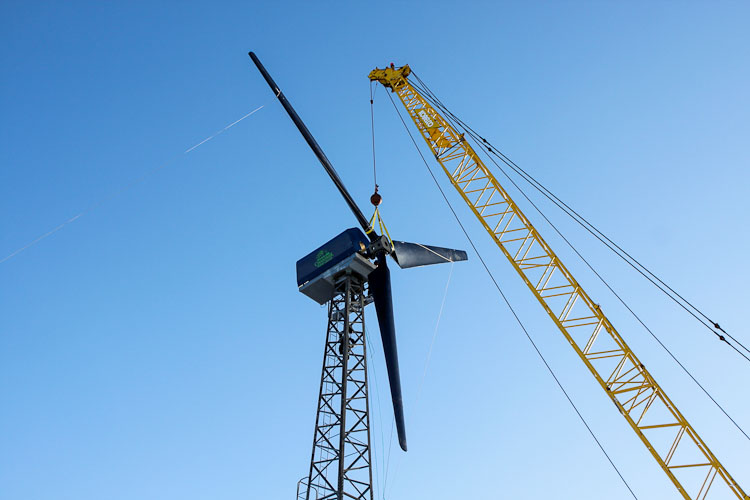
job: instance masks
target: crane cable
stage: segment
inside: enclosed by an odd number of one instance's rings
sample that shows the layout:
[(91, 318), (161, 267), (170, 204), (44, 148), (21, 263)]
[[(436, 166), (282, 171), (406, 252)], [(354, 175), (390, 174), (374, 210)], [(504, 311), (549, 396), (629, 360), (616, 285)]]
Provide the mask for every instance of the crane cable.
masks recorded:
[(375, 137), (374, 114), (374, 92), (377, 90), (373, 90), (374, 83), (372, 80), (370, 83), (370, 103), (371, 125), (372, 147), (373, 173), (373, 177), (374, 189), (376, 193), (378, 186), (377, 181), (376, 162)]
[(578, 409), (552, 368), (540, 350), (498, 283), (451, 204), (430, 167), (395, 103), (389, 92), (388, 96), (394, 108), (431, 177), (457, 222), (483, 266), (485, 270), (518, 324), (562, 392), (598, 446), (633, 497), (638, 498), (609, 455), (584, 417)]
[[(377, 91), (377, 87), (373, 87), (375, 82), (370, 81), (370, 103), (371, 125), (372, 158), (373, 168), (373, 175), (374, 193), (371, 200), (375, 206), (375, 210), (369, 222), (371, 228), (375, 228), (375, 222), (379, 223), (380, 232), (387, 237), (389, 242), (392, 241), (388, 232), (380, 215), (378, 205), (374, 203), (374, 197), (378, 195), (378, 191), (376, 163), (375, 131), (374, 116), (374, 95)], [(382, 458), (385, 468), (382, 491), (379, 485), (379, 490), (384, 500), (386, 493), (390, 466), (391, 448), (393, 441), (394, 426), (395, 422), (393, 418), (391, 420), (391, 427), (387, 452)], [(381, 444), (385, 452), (385, 447), (383, 443), (382, 422), (382, 417), (380, 426), (381, 436)]]
[[(693, 375), (652, 330), (646, 324), (630, 306), (612, 287), (604, 278), (563, 234), (508, 174), (497, 162), (490, 158), (490, 159), (531, 205), (540, 215), (555, 231), (606, 287), (656, 341), (688, 376), (747, 439), (750, 441), (750, 436), (739, 424)], [(444, 109), (445, 112), (450, 114), (456, 120), (463, 124), (455, 115)], [(743, 353), (736, 349), (736, 347), (729, 344), (732, 347), (741, 355), (746, 358)], [(470, 136), (479, 142), (474, 136), (475, 132), (471, 129)]]
[[(487, 150), (489, 154), (498, 158), (542, 194), (612, 251), (703, 325), (721, 341), (728, 345), (749, 362), (750, 358), (733, 344), (727, 340), (727, 336), (743, 350), (750, 354), (750, 349), (726, 331), (715, 321), (685, 298), (607, 236), (600, 230), (558, 197), (532, 176), (500, 151), (492, 144), (454, 114), (444, 105), (418, 76), (412, 71), (413, 75), (420, 85), (413, 85), (419, 89), (431, 103), (440, 109), (457, 123), (478, 143)], [(495, 165), (502, 170), (499, 165), (494, 159), (490, 158)]]

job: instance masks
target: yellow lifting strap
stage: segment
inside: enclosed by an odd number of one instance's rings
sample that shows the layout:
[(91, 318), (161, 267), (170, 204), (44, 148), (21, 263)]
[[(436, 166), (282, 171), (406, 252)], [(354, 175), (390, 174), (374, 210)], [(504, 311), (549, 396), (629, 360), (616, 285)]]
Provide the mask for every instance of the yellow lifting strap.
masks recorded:
[(376, 228), (375, 223), (377, 223), (381, 234), (386, 236), (391, 249), (393, 249), (393, 245), (392, 240), (385, 224), (381, 215), (380, 216), (379, 207), (376, 206), (373, 214), (369, 221), (370, 231), (368, 231), (368, 234)]

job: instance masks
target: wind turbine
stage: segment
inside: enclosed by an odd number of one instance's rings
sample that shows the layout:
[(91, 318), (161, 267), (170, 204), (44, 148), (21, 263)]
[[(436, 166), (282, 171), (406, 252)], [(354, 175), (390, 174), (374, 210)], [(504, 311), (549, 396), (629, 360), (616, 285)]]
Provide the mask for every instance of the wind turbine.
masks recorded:
[[(297, 262), (297, 277), (299, 290), (320, 304), (329, 303), (328, 327), (310, 472), (298, 487), (298, 497), (306, 500), (341, 499), (345, 498), (366, 499), (373, 497), (370, 458), (369, 412), (364, 325), (364, 308), (370, 301), (374, 303), (379, 324), (399, 443), (402, 450), (407, 451), (406, 434), (396, 339), (391, 282), (387, 257), (391, 256), (402, 269), (441, 263), (467, 260), (466, 251), (391, 240), (386, 234), (378, 235), (348, 191), (331, 163), (283, 93), (254, 53), (249, 51), (250, 57), (334, 183), (362, 229), (349, 228)], [(376, 192), (371, 200), (377, 206), (380, 200)]]

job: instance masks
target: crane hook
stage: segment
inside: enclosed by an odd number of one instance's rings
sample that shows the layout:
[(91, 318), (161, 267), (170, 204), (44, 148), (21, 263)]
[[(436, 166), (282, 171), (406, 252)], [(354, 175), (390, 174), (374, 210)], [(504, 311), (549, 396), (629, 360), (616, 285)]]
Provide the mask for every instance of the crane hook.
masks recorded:
[(378, 187), (379, 187), (376, 183), (375, 187), (375, 191), (371, 197), (370, 200), (372, 204), (376, 207), (380, 205), (382, 202), (382, 197), (378, 192)]

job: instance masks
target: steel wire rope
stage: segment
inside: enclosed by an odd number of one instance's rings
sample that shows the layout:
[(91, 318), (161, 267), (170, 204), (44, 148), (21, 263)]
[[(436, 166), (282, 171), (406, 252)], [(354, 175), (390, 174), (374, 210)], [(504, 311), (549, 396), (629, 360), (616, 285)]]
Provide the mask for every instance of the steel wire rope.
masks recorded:
[(377, 192), (377, 186), (376, 160), (375, 137), (374, 112), (374, 94), (376, 91), (377, 87), (373, 90), (374, 83), (372, 80), (370, 83), (370, 103), (371, 125), (372, 147), (373, 173), (373, 179), (375, 191)]
[[(373, 357), (375, 353), (373, 345), (366, 324), (365, 327), (365, 336), (366, 342), (369, 347), (368, 352), (368, 368), (372, 373), (375, 387), (378, 415), (378, 427), (380, 431), (381, 442), (381, 446), (383, 450), (385, 449), (384, 436), (382, 426), (382, 417), (381, 404), (379, 394), (379, 389), (375, 367), (373, 362)], [(376, 479), (378, 487), (378, 492), (382, 492), (380, 485), (380, 475), (382, 471), (380, 466), (378, 466), (376, 472)], [(376, 465), (377, 463), (377, 455), (375, 452), (375, 447), (371, 447), (375, 460)], [(383, 468), (385, 468), (385, 464), (383, 462)], [(385, 460), (383, 456), (381, 460)]]
[[(743, 349), (750, 352), (747, 347), (721, 327), (718, 323), (714, 321), (679, 294), (652, 272), (615, 243), (594, 226), (558, 198), (540, 183), (508, 158), (494, 146), (454, 115), (440, 103), (432, 102), (437, 107), (441, 108), (444, 112), (463, 124), (469, 135), (479, 143), (483, 142), (489, 153), (499, 158), (511, 168), (528, 183), (538, 190), (564, 212), (632, 267), (704, 326), (721, 341), (725, 342), (747, 360), (750, 361), (748, 357), (728, 341), (720, 334), (711, 329), (712, 326), (725, 334)], [(687, 308), (685, 304), (707, 319), (709, 324), (702, 320), (692, 311)], [(660, 281), (665, 287), (658, 285), (654, 280)], [(493, 163), (500, 168), (496, 161), (490, 158)], [(664, 289), (669, 289), (671, 293)]]
[[(679, 294), (652, 272), (610, 239), (596, 227), (571, 208), (540, 183), (501, 152), (494, 146), (446, 108), (441, 102), (431, 102), (449, 115), (461, 125), (478, 144), (485, 143), (489, 153), (499, 158), (527, 182), (540, 192), (580, 225), (627, 263), (704, 326), (721, 341), (726, 343), (746, 360), (750, 362), (750, 358), (720, 334), (711, 329), (712, 326), (725, 334), (743, 349), (749, 353), (750, 351), (745, 345), (723, 329), (719, 324), (710, 318)], [(697, 316), (696, 312), (704, 317), (710, 323), (707, 323)], [(498, 168), (502, 170), (498, 163), (490, 157), (490, 159)], [(695, 312), (691, 311), (687, 306), (695, 310)]]
[[(614, 253), (632, 267), (658, 289), (692, 316), (720, 340), (730, 346), (750, 363), (750, 358), (729, 342), (720, 334), (713, 330), (719, 330), (750, 354), (750, 349), (725, 330), (716, 322), (671, 287), (600, 230), (553, 193), (541, 183), (500, 151), (492, 144), (454, 114), (444, 105), (418, 76), (411, 72), (420, 85), (412, 84), (423, 93), (430, 102), (456, 121), (479, 145), (484, 144), (490, 155), (496, 156), (533, 187), (540, 192), (561, 210), (574, 220)], [(491, 159), (495, 165), (499, 166), (495, 161)], [(706, 321), (702, 320), (698, 315), (702, 316)]]
[(394, 108), (426, 168), (461, 229), (491, 280), (518, 324), (560, 389), (575, 412), (628, 490), (634, 498), (638, 498), (601, 443), (569, 395), (533, 339), (492, 273), (457, 214), (429, 165), (396, 105), (390, 93), (388, 95)]
[[(432, 351), (434, 345), (448, 290), (453, 270), (453, 262), (451, 262), (451, 268), (440, 309), (435, 329), (428, 352), (425, 364), (424, 370), (415, 401), (415, 405), (418, 400), (422, 385), (426, 376)], [(370, 81), (370, 101), (372, 146), (373, 168), (373, 177), (375, 192), (377, 192), (376, 153), (375, 131), (374, 120), (374, 95), (377, 91), (377, 87), (373, 88), (375, 82)], [(391, 439), (389, 438), (388, 459), (382, 494), (385, 499), (385, 491), (387, 487), (387, 475), (390, 462), (390, 454), (392, 442), (393, 426), (393, 420), (392, 418)], [(381, 428), (381, 443), (382, 441), (382, 425)], [(426, 250), (433, 251), (428, 248), (423, 246)], [(396, 468), (394, 475), (397, 471)]]
[(117, 197), (141, 183), (159, 171), (167, 167), (205, 143), (213, 139), (262, 109), (266, 104), (260, 106), (215, 132), (211, 135), (182, 152), (175, 155), (171, 158), (155, 167), (147, 171), (139, 177), (120, 188), (111, 191), (72, 217), (66, 220), (57, 226), (9, 254), (0, 260), (0, 265), (55, 233), (107, 202)]
[[(423, 371), (414, 401), (413, 409), (417, 407), (430, 362), (433, 349), (436, 341), (443, 312), (453, 272), (455, 261), (450, 261), (451, 265), (447, 281), (444, 290), (443, 297), (441, 303), (432, 337), (426, 357)], [(400, 469), (400, 461), (396, 463), (392, 477), (392, 481), (395, 486), (395, 479)]]
[[(631, 266), (636, 265), (642, 267), (644, 271), (658, 281), (666, 288), (712, 324), (708, 325), (696, 317), (705, 326), (714, 327), (727, 334), (723, 328), (663, 281), (626, 251), (609, 238), (600, 230), (553, 193), (540, 182), (505, 155), (496, 147), (448, 109), (415, 73), (415, 77), (421, 85), (412, 84), (426, 95), (431, 103), (443, 111), (457, 122), (479, 143), (483, 143), (489, 153), (499, 158), (510, 167), (530, 184), (542, 193), (559, 208), (581, 225), (588, 225), (587, 230), (595, 232), (612, 245), (612, 247), (607, 246), (625, 260), (630, 258), (633, 262), (628, 262)], [(670, 294), (654, 283), (664, 294)], [(743, 344), (743, 349), (748, 350)], [(730, 334), (730, 338), (736, 341)]]
[(678, 359), (662, 341), (645, 323), (635, 311), (630, 306), (612, 287), (578, 250), (549, 219), (528, 196), (499, 165), (497, 165), (500, 170), (505, 176), (518, 190), (540, 215), (555, 231), (606, 287), (669, 355), (692, 380), (749, 441), (750, 437), (744, 430), (727, 412), (714, 398), (683, 364)]
[(451, 260), (451, 264), (447, 281), (445, 287), (432, 338), (429, 347), (420, 383), (417, 389), (417, 393), (415, 397), (415, 408), (418, 403), (429, 366), (433, 350), (439, 329), (440, 323), (444, 309), (453, 272), (455, 262)]
[[(612, 287), (604, 278), (566, 237), (562, 233), (558, 228), (542, 211), (530, 198), (527, 194), (496, 161), (491, 158), (490, 159), (500, 171), (532, 206), (535, 210), (554, 230), (605, 286), (643, 327), (689, 377), (706, 395), (746, 438), (750, 441), (750, 437), (746, 431), (732, 418), (724, 408), (695, 377), (671, 351), (653, 331), (630, 306)], [(471, 137), (478, 141), (473, 135)]]
[(393, 441), (393, 434), (395, 422), (395, 417), (392, 416), (391, 421), (391, 429), (389, 437), (389, 443), (387, 457), (386, 462), (386, 466), (384, 482), (383, 498), (385, 498), (385, 492), (387, 485), (388, 480), (388, 476), (390, 465), (391, 450)]
[(509, 180), (540, 215), (544, 219), (606, 287), (655, 340), (706, 395), (746, 438), (750, 441), (750, 437), (746, 432), (727, 412), (684, 365), (679, 360), (653, 331), (630, 306), (612, 287), (578, 250), (549, 219), (504, 170), (500, 165), (496, 165), (505, 176)]
[[(418, 400), (422, 385), (427, 372), (432, 351), (435, 341), (447, 294), (448, 288), (452, 274), (453, 268), (453, 263), (451, 260), (451, 269), (439, 313), (438, 318), (425, 363), (424, 370), (415, 401), (415, 405)], [(374, 116), (374, 95), (377, 91), (377, 86), (373, 89), (375, 82), (370, 81), (370, 100), (371, 122), (372, 147), (373, 167), (373, 176), (375, 192), (377, 192), (376, 154)], [(385, 492), (387, 485), (387, 479), (388, 469), (390, 462), (390, 454), (392, 442), (393, 426), (393, 421), (392, 419), (391, 439), (389, 439), (388, 458), (388, 464), (386, 467), (386, 474), (383, 487), (383, 498), (385, 498)], [(419, 245), (428, 250), (432, 252), (429, 248)], [(382, 426), (381, 428), (381, 438), (382, 436)], [(398, 471), (395, 469), (394, 474)]]
[[(370, 81), (370, 88), (371, 134), (373, 167), (373, 172), (374, 192), (377, 193), (378, 187), (377, 181), (376, 160), (375, 134), (374, 115), (374, 95), (377, 91), (377, 87), (374, 87), (374, 82)], [(387, 454), (387, 459), (383, 457), (385, 463), (384, 466), (385, 470), (383, 482), (382, 496), (385, 500), (385, 493), (387, 486), (388, 475), (390, 466), (390, 461), (392, 442), (394, 427), (394, 419), (392, 416), (391, 421), (391, 428), (389, 440), (389, 444)], [(384, 443), (382, 441), (383, 437), (382, 432), (382, 425), (380, 426), (381, 434), (381, 443), (385, 451)]]

